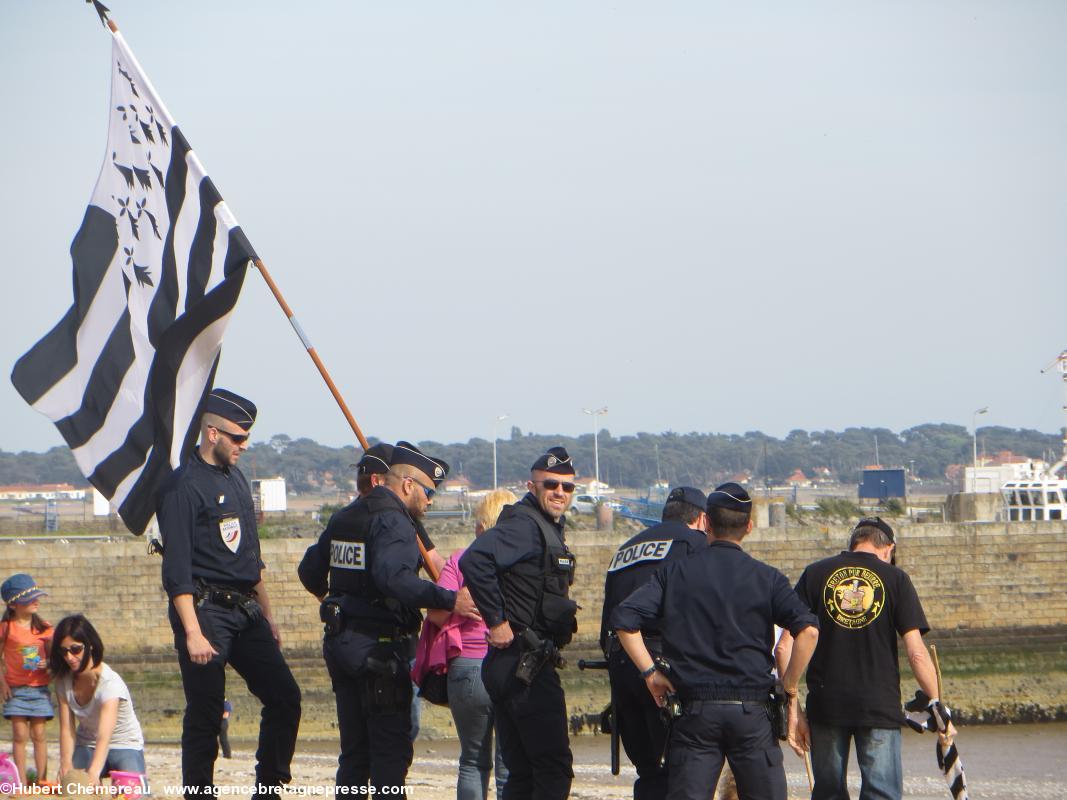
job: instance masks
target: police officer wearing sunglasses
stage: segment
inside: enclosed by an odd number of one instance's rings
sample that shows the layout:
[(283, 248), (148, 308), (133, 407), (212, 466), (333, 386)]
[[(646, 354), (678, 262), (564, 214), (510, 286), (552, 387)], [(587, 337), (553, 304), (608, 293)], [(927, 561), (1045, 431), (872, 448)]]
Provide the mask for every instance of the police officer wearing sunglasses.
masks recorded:
[(576, 628), (576, 603), (567, 596), (574, 577), (575, 558), (564, 543), (563, 523), (575, 489), (573, 464), (564, 447), (552, 447), (533, 464), (527, 493), (520, 502), (504, 508), (495, 527), (479, 536), (460, 559), (460, 568), (485, 621), (490, 649), (482, 668), (483, 680), (493, 705), (501, 753), (510, 773), (504, 792), (509, 800), (566, 798), (573, 776), (564, 693), (556, 667), (559, 662), (558, 650), (570, 641)]
[(182, 738), (182, 784), (211, 788), (225, 697), (225, 667), (228, 663), (245, 681), (250, 691), (263, 702), (256, 770), (257, 785), (271, 789), (291, 780), (290, 764), (293, 755), (301, 711), (301, 692), (280, 650), (280, 639), (262, 577), (264, 571), (250, 486), (236, 464), (248, 446), (249, 431), (256, 419), (257, 407), (247, 399), (224, 389), (213, 389), (205, 400), (198, 450), (172, 476), (158, 497), (157, 514), (164, 545), (162, 579), (170, 600), (169, 613), (186, 699)]
[(378, 445), (368, 450), (359, 464), (360, 477), (371, 476), (363, 485), (373, 484), (363, 496), (331, 517), (318, 542), (309, 549), (299, 569), (300, 579), (313, 594), (325, 596), (320, 610), (325, 629), (323, 652), (335, 695), (341, 743), (336, 782), (354, 794), (364, 793), (368, 782), (380, 793), (383, 787), (403, 786), (414, 754), (411, 735), (413, 694), (408, 665), (422, 621), (421, 608), (439, 608), (475, 618), (478, 614), (468, 592), (447, 590), (417, 576), (421, 561), (416, 540), (420, 521), (449, 469), (447, 463), (426, 455), (409, 442), (401, 441), (394, 446)]

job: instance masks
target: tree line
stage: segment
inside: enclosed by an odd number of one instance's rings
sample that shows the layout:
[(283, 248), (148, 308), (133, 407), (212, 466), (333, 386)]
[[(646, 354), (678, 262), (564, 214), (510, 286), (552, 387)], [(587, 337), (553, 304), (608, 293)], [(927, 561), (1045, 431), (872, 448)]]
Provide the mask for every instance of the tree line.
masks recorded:
[[(601, 480), (612, 485), (645, 488), (658, 481), (707, 487), (743, 474), (752, 486), (779, 485), (799, 468), (810, 479), (824, 468), (832, 479), (844, 483), (858, 483), (862, 469), (878, 461), (885, 467), (903, 467), (920, 480), (943, 481), (948, 465), (972, 462), (972, 434), (963, 426), (943, 423), (919, 425), (897, 433), (884, 428), (848, 428), (842, 431), (792, 431), (781, 439), (756, 431), (736, 434), (664, 432), (614, 436), (605, 428), (597, 436)], [(242, 459), (241, 466), (247, 477), (284, 476), (290, 489), (300, 491), (352, 489), (353, 465), (362, 453), (356, 446), (330, 447), (308, 439), (277, 435), (267, 441), (255, 442)], [(519, 484), (527, 479), (530, 464), (550, 446), (561, 444), (570, 451), (582, 479), (594, 474), (594, 436), (590, 433), (575, 437), (526, 433), (513, 426), (508, 436), (497, 441), (497, 468), (499, 484)], [(42, 453), (0, 451), (0, 484), (35, 483), (85, 484), (68, 447), (59, 446)], [(419, 442), (419, 448), (450, 463), (452, 476), (463, 475), (477, 488), (493, 485), (492, 441), (479, 437), (462, 443)], [(1057, 460), (1061, 450), (1061, 436), (1032, 430), (990, 426), (978, 429), (978, 449), (990, 456), (1005, 450), (1021, 456)]]

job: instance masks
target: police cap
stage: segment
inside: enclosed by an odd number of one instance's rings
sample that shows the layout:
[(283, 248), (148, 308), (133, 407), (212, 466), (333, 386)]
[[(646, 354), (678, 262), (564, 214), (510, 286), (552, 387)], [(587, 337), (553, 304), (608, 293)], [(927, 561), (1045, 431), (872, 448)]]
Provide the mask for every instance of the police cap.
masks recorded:
[(255, 421), (257, 414), (257, 407), (249, 400), (228, 390), (215, 388), (209, 393), (204, 406), (204, 413), (211, 413), (233, 422), (246, 431), (250, 429)]
[(392, 456), (393, 446), (386, 443), (379, 443), (368, 448), (358, 462), (354, 465), (359, 475), (384, 474), (388, 472)]
[(680, 486), (671, 490), (667, 497), (667, 502), (682, 502), (696, 507), (699, 511), (704, 511), (707, 503), (707, 499), (704, 493), (695, 488), (686, 486)]
[(556, 446), (548, 449), (546, 453), (540, 456), (531, 467), (531, 471), (539, 470), (557, 474), (565, 474), (572, 475), (576, 474), (571, 458), (564, 447)]
[(750, 496), (744, 488), (735, 482), (729, 482), (721, 485), (708, 495), (706, 507), (710, 511), (712, 507), (717, 507), (746, 513), (751, 511), (752, 503)]
[(433, 481), (435, 487), (440, 485), (448, 474), (449, 466), (445, 461), (428, 456), (420, 451), (416, 446), (406, 441), (399, 441), (392, 449), (391, 466), (406, 464), (414, 467), (422, 472)]

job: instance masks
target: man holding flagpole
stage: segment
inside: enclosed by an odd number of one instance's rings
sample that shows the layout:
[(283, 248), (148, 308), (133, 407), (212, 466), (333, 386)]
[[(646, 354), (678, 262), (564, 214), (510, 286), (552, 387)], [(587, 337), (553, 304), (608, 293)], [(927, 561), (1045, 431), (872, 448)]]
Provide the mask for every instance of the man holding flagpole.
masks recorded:
[(300, 690), (280, 650), (280, 639), (262, 577), (263, 566), (250, 487), (236, 464), (245, 449), (258, 409), (248, 400), (222, 388), (209, 393), (201, 421), (200, 447), (164, 488), (157, 511), (164, 547), (162, 576), (170, 602), (169, 613), (186, 699), (182, 736), (182, 784), (211, 790), (225, 697), (225, 668), (228, 663), (244, 679), (250, 691), (264, 704), (257, 751), (256, 791), (272, 793), (291, 780), (290, 768), (300, 719)]

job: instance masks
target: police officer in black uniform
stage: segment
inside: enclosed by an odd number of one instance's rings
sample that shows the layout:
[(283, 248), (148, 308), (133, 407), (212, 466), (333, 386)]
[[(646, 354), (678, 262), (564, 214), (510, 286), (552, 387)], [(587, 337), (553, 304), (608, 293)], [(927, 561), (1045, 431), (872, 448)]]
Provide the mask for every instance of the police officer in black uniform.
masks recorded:
[[(325, 530), (318, 542), (308, 548), (298, 568), (298, 574), (303, 584), (321, 603), (328, 589), (329, 558), (330, 554), (329, 538), (338, 528), (343, 530), (347, 522), (345, 518), (352, 512), (354, 503), (338, 512), (339, 517), (335, 525), (328, 526), (329, 536)], [(356, 487), (359, 498), (365, 498), (375, 486), (384, 484), (394, 446), (386, 443), (378, 443), (367, 449), (356, 465)], [(439, 575), (445, 562), (438, 552), (421, 519), (414, 519), (419, 538), (423, 544), (428, 562), (434, 566), (434, 573)], [(417, 738), (421, 721), (421, 705), (416, 697), (411, 704), (412, 715), (411, 736), (413, 741)]]
[[(338, 786), (376, 788), (403, 786), (413, 755), (411, 707), (413, 697), (408, 665), (422, 620), (419, 608), (440, 608), (476, 618), (477, 612), (468, 593), (447, 591), (417, 576), (422, 564), (416, 541), (416, 522), (422, 517), (437, 487), (449, 471), (446, 463), (423, 454), (411, 443), (400, 441), (389, 454), (389, 466), (382, 483), (332, 517), (318, 542), (306, 554), (299, 571), (302, 582), (312, 593), (327, 592), (321, 610), (326, 629), (323, 650), (335, 694), (341, 740), (337, 781)], [(386, 451), (380, 445), (367, 451), (361, 464), (377, 476)]]
[[(662, 522), (649, 528), (626, 541), (614, 554), (607, 569), (600, 641), (609, 665), (614, 717), (623, 746), (638, 775), (634, 785), (634, 800), (661, 800), (667, 792), (667, 769), (661, 762), (665, 749), (667, 728), (660, 710), (609, 624), (611, 614), (620, 603), (650, 579), (653, 573), (664, 565), (707, 548), (705, 497), (704, 493), (692, 487), (676, 487), (669, 494), (662, 513)], [(642, 626), (642, 634), (646, 647), (653, 656), (662, 655), (662, 646), (657, 620)]]
[(224, 389), (214, 389), (205, 400), (198, 451), (172, 475), (160, 494), (156, 511), (164, 544), (162, 581), (170, 600), (169, 612), (186, 699), (182, 738), (182, 784), (211, 789), (225, 698), (225, 667), (227, 663), (244, 679), (250, 691), (263, 703), (256, 768), (257, 791), (274, 791), (291, 780), (290, 765), (295, 746), (301, 710), (300, 690), (280, 650), (280, 638), (262, 578), (263, 570), (253, 502), (248, 483), (236, 465), (245, 448), (257, 411), (250, 401)]
[[(358, 497), (366, 497), (374, 486), (383, 485), (394, 447), (386, 443), (378, 443), (367, 450), (356, 465), (357, 475), (356, 484)], [(446, 561), (438, 552), (421, 519), (414, 519), (417, 531), (425, 549), (428, 560), (434, 567), (434, 571), (439, 575)], [(322, 571), (324, 582), (327, 566)], [(440, 481), (435, 479), (435, 485), (439, 485)]]
[(575, 559), (564, 543), (563, 524), (575, 487), (575, 470), (564, 447), (552, 447), (533, 464), (527, 493), (518, 503), (504, 507), (495, 526), (478, 537), (461, 558), (459, 565), (488, 629), (487, 638), (490, 648), (482, 667), (483, 682), (492, 701), (502, 757), (510, 772), (503, 794), (506, 800), (567, 798), (573, 777), (564, 692), (556, 668), (561, 662), (557, 651), (569, 642), (576, 628), (576, 603), (567, 596), (574, 576)]
[[(667, 565), (613, 611), (610, 622), (657, 703), (665, 704), (668, 692), (677, 692), (683, 714), (673, 722), (669, 743), (668, 798), (706, 798), (718, 779), (725, 757), (733, 770), (741, 799), (786, 800), (786, 783), (781, 749), (773, 728), (769, 697), (774, 684), (772, 650), (775, 624), (789, 630), (797, 642), (782, 681), (786, 693), (793, 695), (789, 705), (789, 732), (795, 737), (798, 709), (794, 694), (818, 639), (817, 617), (800, 601), (784, 574), (744, 553), (739, 543), (751, 529), (751, 498), (741, 486), (727, 482), (708, 495), (707, 507), (711, 543), (705, 551)], [(670, 677), (660, 671), (641, 639), (641, 627), (659, 618), (664, 657), (670, 666)]]

